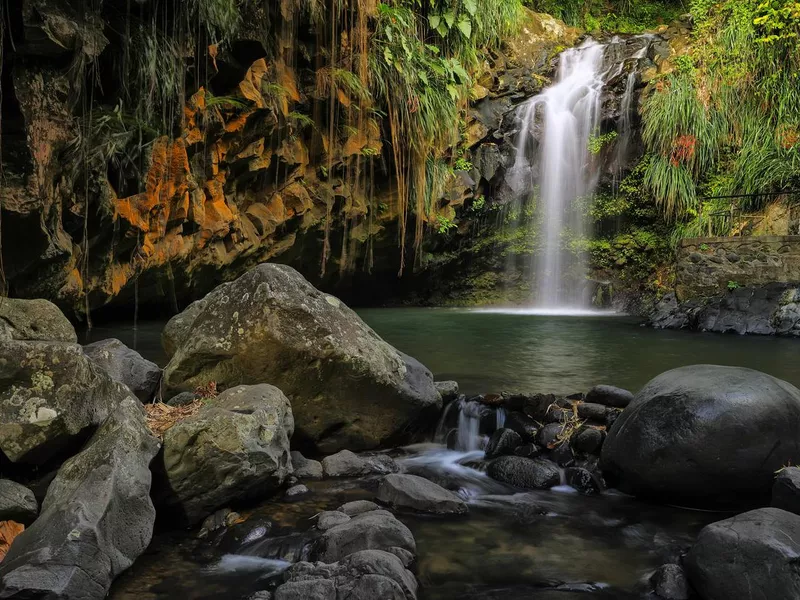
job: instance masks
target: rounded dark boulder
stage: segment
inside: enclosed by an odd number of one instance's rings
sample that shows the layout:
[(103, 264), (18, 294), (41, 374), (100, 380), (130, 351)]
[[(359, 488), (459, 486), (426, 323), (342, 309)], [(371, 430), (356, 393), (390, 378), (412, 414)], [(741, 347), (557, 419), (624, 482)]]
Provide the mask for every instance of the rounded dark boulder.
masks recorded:
[(525, 489), (548, 489), (560, 484), (560, 471), (554, 463), (545, 459), (531, 459), (519, 456), (503, 456), (490, 463), (487, 470), (488, 475), (495, 480)]
[(649, 382), (614, 423), (602, 448), (602, 467), (609, 482), (626, 492), (664, 502), (673, 502), (702, 507), (733, 507), (768, 502), (775, 471), (787, 464), (796, 464), (800, 459), (800, 390), (788, 383), (763, 373), (745, 368), (705, 365), (696, 365), (668, 371)]
[(522, 444), (522, 439), (519, 434), (509, 429), (503, 428), (495, 431), (490, 438), (485, 451), (485, 458), (489, 460), (500, 456), (513, 454), (515, 449)]

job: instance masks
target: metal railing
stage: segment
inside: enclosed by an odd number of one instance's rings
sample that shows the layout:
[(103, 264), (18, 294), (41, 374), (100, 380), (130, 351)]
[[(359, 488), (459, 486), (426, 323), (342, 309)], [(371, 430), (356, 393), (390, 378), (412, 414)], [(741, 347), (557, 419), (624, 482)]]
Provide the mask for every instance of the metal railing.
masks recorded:
[(701, 230), (709, 236), (745, 236), (754, 235), (758, 230), (758, 226), (767, 217), (763, 214), (754, 213), (752, 209), (745, 208), (749, 206), (763, 206), (770, 200), (785, 206), (788, 212), (787, 216), (789, 229), (788, 234), (793, 235), (800, 235), (800, 190), (795, 191), (754, 194), (740, 194), (720, 196), (708, 196), (699, 198), (701, 202), (724, 200), (730, 200), (730, 208), (706, 214), (702, 211), (699, 217)]

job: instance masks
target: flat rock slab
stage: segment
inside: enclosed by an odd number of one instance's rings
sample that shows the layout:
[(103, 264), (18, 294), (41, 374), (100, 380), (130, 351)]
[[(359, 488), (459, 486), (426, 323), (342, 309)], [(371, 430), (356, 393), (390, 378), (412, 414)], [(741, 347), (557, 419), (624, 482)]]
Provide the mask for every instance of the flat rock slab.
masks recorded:
[(422, 477), (409, 474), (389, 474), (379, 484), (377, 495), (377, 500), (396, 508), (405, 508), (420, 512), (435, 514), (465, 514), (469, 510), (467, 504), (456, 494)]

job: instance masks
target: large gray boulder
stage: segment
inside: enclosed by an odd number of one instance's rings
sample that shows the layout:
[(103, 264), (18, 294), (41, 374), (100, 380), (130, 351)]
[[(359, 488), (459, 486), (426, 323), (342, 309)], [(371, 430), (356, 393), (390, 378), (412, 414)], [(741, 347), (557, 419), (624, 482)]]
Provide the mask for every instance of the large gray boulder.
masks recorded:
[(20, 484), (8, 479), (2, 479), (0, 482), (0, 521), (12, 520), (19, 523), (28, 524), (34, 521), (38, 515), (38, 503), (32, 491)]
[(109, 374), (113, 380), (126, 385), (142, 402), (148, 402), (153, 398), (161, 379), (161, 369), (153, 362), (145, 359), (137, 352), (129, 348), (119, 340), (111, 338), (92, 343), (84, 346), (84, 351), (88, 357)]
[(11, 462), (39, 465), (59, 456), (62, 452), (77, 450), (90, 434), (130, 393), (125, 387), (115, 382), (86, 356), (80, 345), (60, 342), (30, 342), (6, 340), (0, 342), (0, 378), (3, 382), (0, 392), (0, 449)]
[(158, 441), (146, 428), (142, 403), (128, 395), (94, 434), (84, 450), (64, 463), (48, 489), (39, 518), (14, 541), (0, 567), (0, 598), (58, 598), (62, 600), (98, 600), (105, 598), (114, 578), (130, 566), (150, 543), (156, 514), (150, 499), (151, 474), (148, 465), (159, 449)]
[(351, 554), (364, 550), (388, 550), (394, 548), (400, 548), (416, 555), (416, 543), (409, 529), (389, 512), (384, 510), (372, 510), (367, 512), (353, 516), (350, 520), (326, 530), (320, 538), (316, 555), (319, 560), (328, 563), (336, 562)]
[(229, 502), (260, 497), (279, 488), (292, 471), (289, 444), (294, 428), (292, 410), (288, 400), (282, 392), (271, 385), (262, 384), (253, 386), (238, 386), (227, 390), (208, 402), (196, 415), (181, 420), (164, 433), (163, 451), (154, 467), (157, 475), (154, 497), (158, 505), (180, 522), (195, 523)]
[(405, 508), (420, 512), (436, 514), (465, 514), (469, 510), (467, 504), (456, 494), (422, 477), (410, 474), (389, 474), (380, 482), (376, 496), (379, 501), (396, 508)]
[(800, 516), (775, 508), (761, 508), (707, 526), (701, 531), (695, 544), (689, 552), (684, 561), (691, 585), (703, 600), (771, 600), (800, 598), (800, 574), (797, 569), (800, 558)]
[(800, 515), (800, 468), (796, 467), (788, 467), (780, 471), (777, 475), (772, 489), (771, 506), (785, 510)]
[(342, 449), (368, 449), (396, 439), (409, 437), (415, 429), (426, 425), (438, 415), (442, 402), (430, 372), (415, 360), (402, 354), (384, 341), (341, 301), (316, 289), (291, 267), (274, 264), (261, 264), (233, 282), (219, 287), (168, 324), (164, 335), (165, 349), (174, 353), (164, 373), (166, 387), (177, 390), (190, 390), (214, 380), (221, 389), (240, 384), (270, 383), (280, 388), (291, 400), (299, 435), (327, 453)]
[(51, 302), (41, 299), (28, 300), (2, 297), (0, 301), (0, 340), (37, 341), (55, 341), (73, 343), (77, 343), (77, 335), (72, 325), (59, 309)]
[(768, 502), (775, 471), (787, 464), (797, 464), (800, 460), (800, 390), (786, 382), (757, 371), (742, 368), (707, 365), (698, 365), (668, 371), (649, 382), (614, 423), (602, 448), (602, 465), (610, 483), (627, 492), (656, 500), (710, 507), (749, 505)]
[(351, 600), (415, 600), (417, 596), (417, 583), (412, 573), (406, 569), (401, 560), (393, 554), (380, 550), (364, 550), (350, 555), (333, 564), (301, 562), (294, 565), (286, 572), (284, 584), (277, 588), (274, 600), (335, 600), (339, 598)]

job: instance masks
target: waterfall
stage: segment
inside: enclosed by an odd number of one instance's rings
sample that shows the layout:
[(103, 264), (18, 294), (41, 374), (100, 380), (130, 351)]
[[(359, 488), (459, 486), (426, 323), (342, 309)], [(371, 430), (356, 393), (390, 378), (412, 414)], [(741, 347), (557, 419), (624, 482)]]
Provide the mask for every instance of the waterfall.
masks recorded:
[[(434, 441), (441, 444), (447, 444), (458, 452), (471, 452), (483, 449), (487, 438), (495, 429), (503, 427), (506, 413), (502, 407), (490, 407), (476, 400), (469, 400), (462, 398), (452, 402), (444, 409), (436, 430)], [(457, 417), (452, 413), (457, 410)]]
[[(582, 237), (584, 233), (584, 217), (580, 201), (590, 196), (597, 182), (597, 175), (589, 149), (590, 137), (597, 133), (599, 125), (601, 92), (603, 87), (603, 58), (605, 46), (591, 40), (578, 47), (561, 53), (556, 82), (520, 107), (517, 114), (521, 124), (516, 150), (514, 177), (525, 178), (527, 164), (538, 164), (538, 194), (534, 193), (539, 220), (537, 235), (539, 250), (535, 265), (533, 286), (535, 305), (548, 309), (578, 307), (582, 305), (582, 275), (586, 269), (580, 258), (569, 265), (562, 251), (562, 238), (569, 236)], [(541, 128), (538, 147), (533, 148), (532, 133), (540, 122)], [(522, 191), (524, 182), (517, 178), (515, 191)], [(533, 160), (528, 159), (533, 149)], [(573, 277), (566, 277), (568, 270)]]

